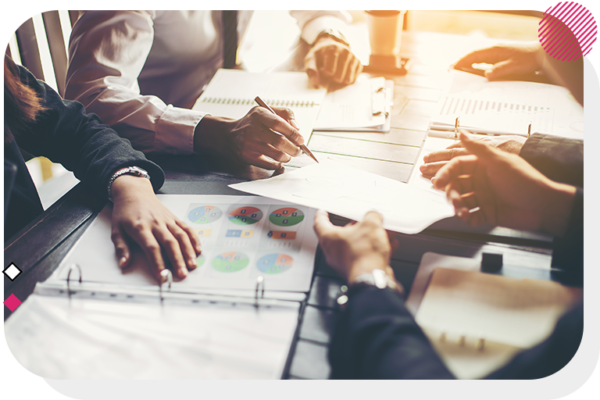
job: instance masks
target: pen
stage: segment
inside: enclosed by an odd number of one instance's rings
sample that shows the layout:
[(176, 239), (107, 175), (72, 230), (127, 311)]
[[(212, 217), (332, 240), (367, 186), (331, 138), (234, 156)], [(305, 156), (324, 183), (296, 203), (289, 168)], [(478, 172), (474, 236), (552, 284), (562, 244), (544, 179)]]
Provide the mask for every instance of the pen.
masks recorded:
[[(276, 115), (277, 115), (273, 109), (268, 105), (258, 96), (255, 99), (256, 103), (260, 104), (258, 105), (267, 109), (272, 113)], [(303, 145), (299, 145), (299, 146), (303, 152), (313, 159), (315, 162), (319, 163), (315, 156), (312, 153), (306, 146), (307, 145), (301, 144)]]

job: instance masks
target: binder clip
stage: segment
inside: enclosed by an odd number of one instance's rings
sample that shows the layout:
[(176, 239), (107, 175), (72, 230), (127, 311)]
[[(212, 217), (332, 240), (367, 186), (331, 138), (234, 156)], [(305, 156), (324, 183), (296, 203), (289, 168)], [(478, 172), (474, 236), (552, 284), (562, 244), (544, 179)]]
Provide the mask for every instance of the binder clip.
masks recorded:
[(460, 119), (458, 116), (455, 120), (454, 135), (455, 140), (458, 140), (458, 131), (460, 124)]
[(163, 290), (162, 288), (164, 283), (165, 277), (168, 284), (168, 288), (170, 291), (172, 284), (172, 280), (173, 280), (171, 271), (167, 269), (165, 269), (160, 272), (161, 280), (162, 280), (159, 285), (159, 294), (161, 303), (161, 305), (164, 299), (163, 296)]
[(70, 287), (71, 274), (75, 266), (75, 268), (77, 268), (79, 274), (79, 278), (78, 280), (81, 285), (82, 281), (82, 271), (78, 264), (72, 264), (69, 268), (69, 272), (68, 272), (66, 281), (67, 285), (67, 292), (69, 299), (71, 298), (71, 294), (72, 294)]
[(258, 300), (259, 302), (259, 291), (260, 293), (260, 298), (264, 298), (265, 286), (264, 279), (262, 275), (257, 277), (257, 279), (255, 289), (255, 300), (254, 305), (257, 309), (259, 305)]

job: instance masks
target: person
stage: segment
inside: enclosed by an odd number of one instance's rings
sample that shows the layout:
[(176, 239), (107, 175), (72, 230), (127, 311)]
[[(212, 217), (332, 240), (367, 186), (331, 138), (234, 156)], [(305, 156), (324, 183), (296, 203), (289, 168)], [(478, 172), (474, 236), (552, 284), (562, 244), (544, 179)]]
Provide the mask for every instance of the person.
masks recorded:
[[(579, 104), (583, 105), (583, 63), (582, 58), (571, 61), (560, 61), (547, 56), (539, 41), (499, 45), (477, 50), (466, 55), (456, 62), (454, 68), (462, 70), (471, 70), (473, 64), (481, 63), (492, 64), (484, 73), (485, 77), (491, 81), (510, 79), (527, 79), (532, 77), (540, 71), (548, 75), (551, 80), (569, 89)], [(538, 169), (543, 168), (543, 172), (555, 180), (563, 179), (564, 171), (547, 168), (553, 164), (546, 161), (552, 157), (565, 157), (574, 158), (568, 153), (582, 151), (582, 147), (566, 139), (540, 133), (535, 133), (529, 138), (516, 135), (486, 136), (474, 135), (473, 137), (506, 152), (520, 155)], [(424, 164), (420, 166), (421, 173), (427, 177), (431, 177), (452, 158), (468, 154), (459, 141), (442, 150), (424, 155)], [(583, 177), (581, 164), (581, 170), (566, 172), (567, 176)], [(570, 182), (581, 187), (581, 182)], [(572, 164), (569, 168), (578, 168)]]
[[(252, 13), (245, 11), (206, 11), (82, 11), (72, 30), (69, 47), (69, 63), (66, 80), (66, 97), (81, 102), (91, 112), (95, 113), (122, 136), (130, 140), (134, 148), (146, 153), (185, 154), (208, 152), (267, 169), (278, 169), (293, 156), (300, 155), (299, 145), (304, 144), (292, 112), (287, 108), (272, 107), (279, 115), (273, 115), (263, 108), (255, 107), (244, 117), (238, 120), (209, 115), (199, 110), (189, 110), (219, 67), (232, 68), (236, 57), (224, 54), (230, 48), (237, 49), (237, 43), (229, 44), (243, 34)], [(339, 11), (291, 11), (302, 30), (302, 37), (311, 47), (305, 59), (305, 69), (313, 85), (324, 84), (331, 81), (345, 85), (353, 83), (362, 69), (361, 63), (352, 52), (342, 32), (351, 18), (347, 13)], [(230, 17), (237, 21), (237, 34), (227, 35)], [(274, 134), (271, 130), (282, 133), (284, 137)]]
[(150, 267), (157, 280), (162, 281), (161, 273), (170, 261), (175, 276), (185, 278), (190, 270), (195, 269), (197, 256), (202, 252), (199, 239), (192, 229), (176, 217), (158, 201), (154, 193), (164, 183), (164, 173), (160, 167), (132, 148), (127, 140), (119, 137), (112, 129), (102, 124), (96, 115), (86, 113), (84, 107), (78, 102), (64, 100), (44, 82), (36, 79), (28, 70), (16, 64), (6, 55), (4, 61), (4, 102), (5, 106), (4, 143), (5, 169), (16, 170), (13, 186), (5, 193), (5, 240), (11, 238), (43, 212), (39, 197), (22, 155), (22, 150), (34, 156), (45, 156), (71, 170), (96, 197), (112, 199), (112, 239), (120, 268), (127, 268), (131, 260), (131, 244), (135, 242), (141, 247), (150, 263)]
[[(319, 211), (315, 218), (315, 230), (328, 263), (349, 282), (348, 301), (335, 326), (329, 350), (329, 358), (332, 368), (332, 378), (355, 379), (450, 379), (454, 377), (442, 361), (405, 306), (400, 284), (396, 282), (389, 264), (391, 248), (388, 236), (382, 226), (382, 216), (375, 212), (368, 213), (363, 221), (342, 227), (333, 226), (324, 211)], [(463, 133), (460, 142), (471, 155), (454, 158), (438, 171), (433, 180), (435, 188), (445, 190), (459, 217), (472, 225), (486, 223), (520, 229), (537, 230), (568, 239), (559, 250), (562, 269), (575, 275), (583, 275), (583, 188), (552, 181), (520, 157), (500, 150), (480, 141), (472, 140)], [(578, 303), (560, 318), (551, 336), (541, 343), (518, 354), (504, 366), (486, 377), (492, 379), (534, 379), (551, 375), (565, 366), (577, 352), (583, 331), (583, 304)], [(376, 273), (386, 277), (378, 287), (368, 283), (365, 277)]]

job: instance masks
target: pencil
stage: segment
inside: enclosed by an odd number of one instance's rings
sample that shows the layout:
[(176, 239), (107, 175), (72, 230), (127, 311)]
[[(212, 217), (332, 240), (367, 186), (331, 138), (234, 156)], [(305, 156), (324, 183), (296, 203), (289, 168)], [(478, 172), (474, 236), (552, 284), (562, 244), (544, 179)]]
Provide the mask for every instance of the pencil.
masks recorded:
[[(255, 101), (258, 105), (267, 109), (272, 113), (276, 115), (277, 115), (273, 109), (268, 105), (258, 96), (255, 99)], [(306, 146), (307, 145), (301, 144), (303, 145), (299, 145), (299, 146), (303, 152), (313, 159), (315, 162), (319, 163), (315, 156), (312, 153)]]

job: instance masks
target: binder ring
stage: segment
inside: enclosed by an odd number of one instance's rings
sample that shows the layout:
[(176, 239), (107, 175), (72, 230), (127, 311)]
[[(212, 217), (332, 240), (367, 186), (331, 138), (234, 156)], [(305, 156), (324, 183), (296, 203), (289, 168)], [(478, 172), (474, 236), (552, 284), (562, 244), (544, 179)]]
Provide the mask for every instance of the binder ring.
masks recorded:
[(68, 272), (66, 281), (67, 285), (67, 293), (69, 298), (71, 298), (70, 280), (72, 271), (73, 271), (74, 267), (76, 267), (79, 273), (79, 278), (78, 280), (81, 285), (82, 281), (82, 271), (79, 265), (77, 264), (71, 264), (69, 268), (69, 272)]
[(163, 296), (163, 289), (162, 289), (164, 282), (165, 277), (168, 283), (168, 288), (170, 291), (172, 284), (173, 279), (172, 277), (172, 273), (169, 269), (165, 269), (160, 272), (160, 275), (162, 280), (159, 285), (159, 295), (161, 303), (162, 303), (164, 299)]
[(260, 298), (264, 298), (265, 287), (263, 275), (257, 277), (257, 279), (255, 289), (255, 307), (258, 307), (259, 294), (259, 290), (261, 293)]

